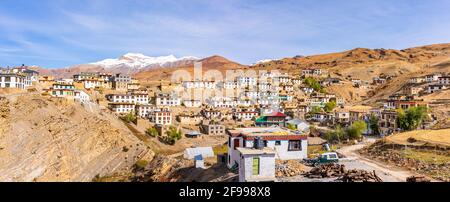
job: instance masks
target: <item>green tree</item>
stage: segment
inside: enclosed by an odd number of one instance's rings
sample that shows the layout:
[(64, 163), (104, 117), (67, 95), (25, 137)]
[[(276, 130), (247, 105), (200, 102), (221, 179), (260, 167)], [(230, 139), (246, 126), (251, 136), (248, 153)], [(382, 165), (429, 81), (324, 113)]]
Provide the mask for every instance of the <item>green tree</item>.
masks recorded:
[(363, 131), (364, 133), (367, 129), (367, 125), (366, 122), (362, 121), (355, 121), (349, 128), (348, 127), (346, 131), (349, 139), (361, 139), (362, 137)]
[(322, 109), (320, 107), (316, 106), (312, 107), (311, 111), (308, 113), (312, 114), (316, 114), (322, 112)]
[(402, 109), (398, 109), (397, 112), (397, 121), (398, 127), (404, 130), (408, 131), (417, 129), (423, 122), (426, 118), (427, 116), (428, 108), (426, 107), (421, 106), (417, 107), (412, 107), (405, 111)]
[(338, 142), (340, 143), (342, 139), (347, 139), (347, 137), (344, 129), (339, 125), (337, 125), (335, 129), (332, 131), (325, 134), (324, 139), (325, 139), (330, 142)]
[(318, 81), (314, 78), (310, 77), (306, 78), (305, 77), (304, 83), (308, 86), (314, 89), (315, 91), (320, 92), (321, 92), (323, 88), (322, 87)]
[(146, 131), (147, 134), (152, 137), (156, 137), (159, 136), (159, 133), (156, 128), (152, 127), (150, 129), (149, 127)]
[(168, 131), (167, 134), (167, 141), (169, 144), (174, 145), (176, 142), (177, 141), (181, 139), (182, 138), (182, 134), (181, 131), (180, 131), (175, 127), (171, 126)]
[(372, 131), (374, 135), (380, 135), (379, 119), (375, 114), (371, 114), (371, 115), (369, 119), (369, 127)]
[(136, 123), (137, 117), (134, 111), (132, 111), (130, 112), (126, 115), (122, 117), (121, 116), (122, 120), (123, 120), (128, 123), (132, 123), (130, 122)]
[(292, 124), (287, 124), (287, 128), (291, 130), (297, 130), (296, 126)]
[(332, 112), (334, 108), (336, 108), (337, 105), (335, 101), (330, 102), (326, 103), (324, 108), (326, 112)]

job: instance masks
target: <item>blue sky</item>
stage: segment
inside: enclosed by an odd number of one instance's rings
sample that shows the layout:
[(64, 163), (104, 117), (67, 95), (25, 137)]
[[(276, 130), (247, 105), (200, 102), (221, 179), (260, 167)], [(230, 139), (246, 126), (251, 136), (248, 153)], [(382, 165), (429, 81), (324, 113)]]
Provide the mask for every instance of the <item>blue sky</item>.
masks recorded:
[(24, 64), (55, 68), (87, 63), (109, 58), (116, 58), (128, 52), (137, 52), (152, 56), (168, 55), (205, 57), (217, 54), (244, 64), (249, 64), (262, 59), (270, 59), (301, 55), (308, 55), (346, 50), (358, 47), (377, 48), (394, 48), (398, 49), (429, 44), (450, 42), (450, 1), (444, 0), (427, 1), (423, 0), (302, 0), (240, 0), (98, 0), (0, 0), (0, 66), (10, 66)]

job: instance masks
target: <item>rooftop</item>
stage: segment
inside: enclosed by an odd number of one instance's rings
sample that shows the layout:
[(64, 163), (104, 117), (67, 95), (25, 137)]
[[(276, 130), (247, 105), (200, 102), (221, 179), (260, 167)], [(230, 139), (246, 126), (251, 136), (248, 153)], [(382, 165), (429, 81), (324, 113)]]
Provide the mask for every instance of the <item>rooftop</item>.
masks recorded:
[(304, 134), (302, 133), (296, 133), (289, 131), (289, 130), (278, 127), (269, 127), (265, 128), (237, 128), (232, 130), (228, 130), (229, 135), (234, 136), (240, 136), (240, 135), (248, 137), (278, 137), (299, 136), (304, 136)]
[(277, 153), (271, 148), (267, 147), (262, 148), (262, 149), (249, 148), (241, 147), (237, 148), (237, 149), (241, 154), (246, 155), (256, 155), (269, 154), (273, 154)]

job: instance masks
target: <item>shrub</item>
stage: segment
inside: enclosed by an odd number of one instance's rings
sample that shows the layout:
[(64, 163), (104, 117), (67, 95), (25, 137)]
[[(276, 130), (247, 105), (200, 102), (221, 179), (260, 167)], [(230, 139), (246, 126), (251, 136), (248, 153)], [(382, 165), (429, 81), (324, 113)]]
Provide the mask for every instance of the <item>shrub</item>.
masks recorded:
[(323, 89), (319, 82), (315, 79), (311, 77), (307, 77), (309, 78), (305, 78), (304, 83), (308, 86), (314, 89), (315, 91), (320, 92), (323, 90)]
[(132, 111), (126, 115), (120, 118), (123, 120), (128, 123), (136, 123), (137, 119), (137, 117), (134, 111)]
[(149, 127), (146, 131), (146, 134), (152, 137), (156, 137), (159, 136), (159, 133), (156, 128), (152, 127), (150, 129)]
[(324, 137), (324, 139), (325, 139), (330, 142), (340, 142), (341, 140), (349, 138), (347, 136), (347, 135), (344, 130), (340, 125), (337, 125), (334, 131), (326, 133)]
[(329, 102), (325, 104), (325, 108), (324, 108), (326, 112), (332, 112), (335, 107), (336, 109), (337, 103), (334, 101), (330, 102)]
[(172, 126), (173, 127), (170, 127), (167, 133), (168, 133), (167, 138), (167, 142), (172, 145), (174, 145), (176, 142), (177, 141), (181, 139), (182, 138), (182, 134), (181, 131), (180, 131), (176, 128)]
[(346, 130), (349, 139), (361, 139), (362, 137), (363, 132), (367, 130), (367, 126), (366, 122), (362, 121), (355, 121), (348, 129), (347, 127), (347, 132)]
[(428, 109), (429, 108), (421, 106), (419, 107), (412, 107), (405, 111), (401, 109), (400, 108), (397, 112), (397, 121), (398, 127), (404, 130), (408, 131), (417, 129), (422, 123), (425, 119), (427, 115)]
[(287, 124), (287, 128), (291, 130), (297, 130), (296, 126), (292, 124)]
[(375, 135), (380, 135), (380, 131), (379, 122), (378, 124), (379, 120), (378, 118), (375, 114), (371, 114), (370, 118), (369, 119), (369, 128), (373, 131), (371, 132)]

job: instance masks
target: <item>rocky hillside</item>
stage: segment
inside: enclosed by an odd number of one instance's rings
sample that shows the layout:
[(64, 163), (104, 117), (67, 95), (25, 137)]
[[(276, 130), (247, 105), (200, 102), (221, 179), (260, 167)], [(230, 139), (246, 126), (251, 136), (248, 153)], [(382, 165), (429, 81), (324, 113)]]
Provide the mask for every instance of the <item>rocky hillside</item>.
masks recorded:
[[(166, 81), (170, 81), (173, 73), (178, 70), (184, 70), (190, 73), (191, 76), (193, 76), (194, 64), (170, 68), (158, 68), (140, 72), (133, 76), (144, 83), (158, 82), (161, 80)], [(202, 62), (202, 69), (203, 73), (209, 70), (215, 70), (219, 71), (225, 75), (226, 70), (245, 69), (249, 67), (229, 60), (223, 57), (215, 55), (207, 58), (202, 59), (197, 62)]]
[[(299, 56), (260, 63), (250, 67), (256, 70), (271, 70), (275, 69), (295, 75), (299, 74), (303, 68), (315, 67), (329, 70), (330, 76), (340, 78), (344, 81), (344, 85), (329, 87), (328, 91), (336, 94), (346, 99), (349, 104), (356, 103), (369, 104), (373, 104), (379, 100), (400, 91), (402, 87), (406, 85), (411, 77), (419, 76), (423, 76), (427, 74), (439, 72), (450, 72), (450, 44), (437, 44), (401, 50), (372, 49), (358, 48), (343, 52), (309, 56)], [(376, 89), (354, 89), (350, 81), (353, 78), (371, 82), (373, 77), (384, 75), (393, 76), (393, 79), (387, 83), (376, 87)], [(364, 99), (365, 95), (369, 99)]]
[(353, 68), (358, 67), (361, 65), (368, 65), (380, 63), (390, 63), (394, 62), (397, 63), (421, 65), (427, 64), (432, 65), (436, 62), (442, 60), (449, 59), (448, 57), (450, 53), (450, 44), (437, 44), (426, 46), (406, 49), (402, 50), (384, 49), (374, 49), (358, 48), (343, 52), (318, 55), (303, 57), (305, 56), (297, 56), (292, 58), (288, 58), (261, 63), (252, 66), (252, 68), (261, 69), (298, 70), (309, 67), (314, 67), (337, 70), (341, 68)]
[(102, 176), (128, 169), (139, 159), (144, 156), (151, 156), (152, 152), (137, 139), (118, 119), (107, 113), (101, 112), (90, 112), (80, 105), (63, 100), (46, 98), (39, 95), (19, 95), (15, 94), (0, 98), (0, 181), (90, 181), (96, 176)]

